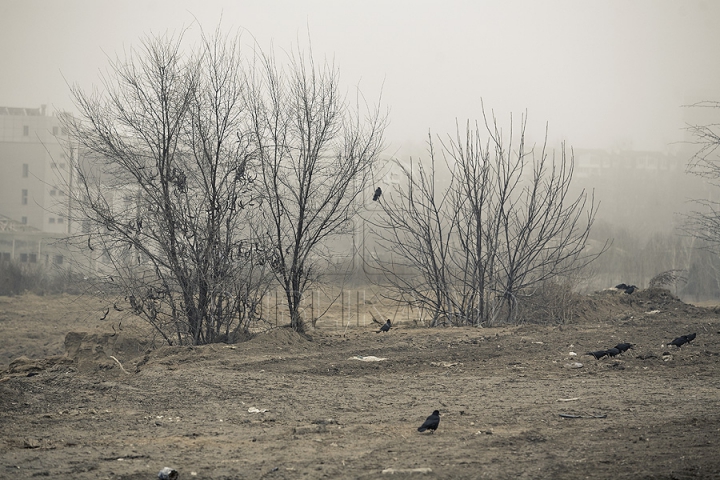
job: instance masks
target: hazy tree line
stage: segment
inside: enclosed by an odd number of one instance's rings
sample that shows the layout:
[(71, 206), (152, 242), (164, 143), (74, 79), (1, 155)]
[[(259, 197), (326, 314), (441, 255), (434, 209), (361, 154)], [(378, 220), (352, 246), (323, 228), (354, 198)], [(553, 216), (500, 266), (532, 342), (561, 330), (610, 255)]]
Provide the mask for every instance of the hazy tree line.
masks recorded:
[[(127, 55), (112, 60), (99, 90), (71, 89), (80, 115), (64, 117), (76, 150), (71, 198), (80, 230), (71, 243), (103, 268), (92, 273), (112, 299), (110, 307), (143, 317), (168, 344), (199, 344), (236, 338), (261, 319), (259, 306), (268, 289), (281, 286), (293, 329), (304, 331), (301, 302), (332, 261), (328, 240), (351, 231), (354, 221), (368, 214), (362, 199), (375, 190), (372, 176), (378, 172), (386, 118), (377, 106), (341, 92), (337, 68), (298, 49), (279, 60), (272, 52), (241, 50), (239, 39), (216, 32), (189, 49), (181, 36), (150, 36)], [(521, 304), (551, 291), (562, 293), (583, 268), (605, 282), (612, 267), (616, 278), (642, 284), (619, 271), (634, 264), (623, 256), (619, 232), (593, 230), (597, 206), (590, 192), (572, 193), (573, 155), (564, 146), (558, 151), (525, 143), (525, 118), (504, 130), (482, 111), (482, 122), (459, 127), (453, 135), (429, 137), (427, 158), (399, 164), (404, 177), (397, 188), (387, 189), (378, 199), (377, 215), (366, 218), (378, 240), (378, 252), (366, 266), (384, 286), (387, 297), (428, 311), (431, 325), (489, 325), (520, 320)], [(667, 266), (688, 264), (687, 244), (658, 238), (656, 242)], [(712, 262), (697, 263), (704, 269)]]

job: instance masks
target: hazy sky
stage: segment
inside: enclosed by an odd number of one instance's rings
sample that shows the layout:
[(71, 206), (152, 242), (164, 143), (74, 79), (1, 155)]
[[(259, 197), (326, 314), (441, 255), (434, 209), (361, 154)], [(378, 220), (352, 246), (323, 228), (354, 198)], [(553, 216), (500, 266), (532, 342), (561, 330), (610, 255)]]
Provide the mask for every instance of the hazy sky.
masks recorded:
[(66, 81), (90, 87), (107, 64), (107, 57), (135, 44), (143, 34), (173, 32), (190, 25), (190, 37), (197, 34), (196, 18), (205, 29), (213, 30), (221, 18), (225, 30), (247, 29), (244, 40), (250, 46), (253, 35), (264, 49), (272, 42), (278, 51), (297, 43), (306, 44), (309, 30), (315, 56), (333, 58), (340, 69), (342, 82), (349, 93), (358, 85), (367, 98), (376, 101), (382, 87), (382, 103), (391, 110), (388, 137), (392, 150), (423, 142), (429, 128), (438, 133), (452, 131), (455, 121), (480, 118), (480, 101), (503, 117), (528, 111), (532, 133), (541, 137), (547, 121), (552, 142), (562, 138), (577, 148), (625, 146), (637, 149), (665, 150), (669, 143), (683, 138), (683, 103), (700, 99), (720, 100), (720, 2), (714, 0), (640, 1), (627, 0), (423, 1), (368, 0), (360, 1), (323, 0), (309, 1), (131, 0), (64, 0), (60, 1), (0, 0), (0, 106), (36, 107), (45, 103), (57, 109), (72, 109)]

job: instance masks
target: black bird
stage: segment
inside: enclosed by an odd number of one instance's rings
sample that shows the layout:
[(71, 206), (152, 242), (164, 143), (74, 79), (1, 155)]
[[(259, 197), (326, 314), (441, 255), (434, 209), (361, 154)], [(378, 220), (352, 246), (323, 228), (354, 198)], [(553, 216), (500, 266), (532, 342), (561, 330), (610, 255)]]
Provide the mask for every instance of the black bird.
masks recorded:
[(606, 354), (610, 357), (614, 357), (622, 352), (617, 348), (611, 348), (607, 350), (606, 349)]
[(374, 201), (378, 201), (381, 195), (382, 195), (382, 191), (380, 187), (377, 187), (374, 193), (373, 200)]
[(688, 344), (696, 338), (696, 333), (693, 333), (685, 336)]
[(687, 336), (683, 335), (683, 336), (678, 337), (667, 344), (669, 345), (673, 345), (679, 348), (683, 345), (689, 342)]
[(615, 286), (615, 289), (619, 290), (623, 290), (625, 294), (632, 294), (638, 288), (634, 285), (627, 285), (623, 283), (622, 283)]
[(631, 349), (635, 346), (633, 344), (627, 343), (621, 343), (617, 345), (614, 348), (619, 350), (621, 354), (622, 353), (623, 353), (630, 349)]
[(389, 318), (386, 323), (381, 326), (380, 331), (379, 329), (376, 333), (384, 332), (388, 332), (389, 331), (391, 327), (391, 322)]
[(418, 432), (424, 432), (430, 429), (432, 434), (438, 428), (440, 419), (438, 410), (434, 410), (432, 415), (428, 416), (424, 423), (418, 428)]
[(597, 361), (598, 360), (602, 358), (607, 355), (608, 355), (608, 352), (605, 350), (601, 350), (599, 351), (590, 352), (586, 353), (586, 355), (590, 355), (594, 357)]

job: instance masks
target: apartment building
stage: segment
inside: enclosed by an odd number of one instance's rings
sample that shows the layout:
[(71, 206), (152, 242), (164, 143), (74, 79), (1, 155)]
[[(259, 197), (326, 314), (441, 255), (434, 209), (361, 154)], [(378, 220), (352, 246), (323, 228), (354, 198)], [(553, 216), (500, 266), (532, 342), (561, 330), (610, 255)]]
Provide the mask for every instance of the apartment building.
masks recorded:
[(68, 147), (68, 137), (57, 115), (49, 114), (44, 105), (39, 108), (0, 107), (0, 259), (11, 259), (31, 263), (62, 263), (61, 255), (55, 247), (48, 249), (47, 245), (68, 234), (73, 228), (70, 220), (71, 156)]
[(66, 233), (70, 232), (69, 211), (70, 205), (68, 192), (71, 185), (71, 160), (67, 151), (68, 139), (58, 116), (48, 114), (44, 105), (39, 108), (22, 108), (0, 107), (0, 214), (22, 224), (43, 232), (54, 233)]

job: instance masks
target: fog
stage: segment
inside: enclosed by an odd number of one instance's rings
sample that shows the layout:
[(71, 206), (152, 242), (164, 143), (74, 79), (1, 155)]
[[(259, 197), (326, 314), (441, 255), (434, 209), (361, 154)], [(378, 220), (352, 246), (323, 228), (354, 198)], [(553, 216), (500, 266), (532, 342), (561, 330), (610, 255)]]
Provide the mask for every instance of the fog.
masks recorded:
[(382, 104), (390, 109), (391, 124), (387, 133), (391, 151), (422, 143), (428, 129), (442, 133), (453, 129), (455, 120), (478, 119), (482, 102), (499, 115), (528, 112), (531, 132), (543, 132), (548, 121), (552, 143), (561, 139), (578, 148), (629, 147), (633, 149), (662, 151), (683, 138), (683, 104), (705, 98), (720, 98), (720, 64), (714, 54), (720, 42), (720, 3), (707, 1), (489, 1), (475, 2), (383, 1), (347, 2), (323, 1), (122, 1), (68, 1), (6, 0), (0, 4), (0, 66), (0, 106), (36, 107), (43, 103), (58, 109), (72, 109), (66, 82), (92, 87), (108, 58), (138, 43), (138, 38), (147, 33), (177, 32), (187, 26), (189, 39), (197, 37), (200, 26), (211, 30), (221, 21), (225, 30), (245, 29), (244, 40), (249, 49), (255, 40), (264, 48), (289, 49), (293, 43), (307, 46), (309, 36), (315, 55), (335, 60), (349, 94), (358, 86), (369, 101), (377, 101), (382, 90)]
[[(715, 53), (720, 41), (720, 2), (694, 0), (670, 1), (580, 1), (576, 0), (447, 2), (370, 0), (365, 2), (297, 1), (137, 0), (117, 2), (69, 0), (58, 2), (31, 0), (6, 0), (0, 3), (0, 106), (37, 107), (45, 103), (51, 110), (74, 110), (67, 85), (75, 83), (89, 90), (98, 84), (109, 59), (136, 45), (144, 34), (176, 33), (185, 29), (188, 42), (196, 41), (202, 28), (242, 32), (242, 41), (249, 54), (255, 42), (264, 49), (274, 48), (280, 58), (294, 46), (311, 47), (316, 58), (325, 58), (337, 64), (345, 90), (352, 99), (359, 88), (366, 100), (388, 109), (387, 154), (402, 157), (422, 155), (428, 130), (441, 135), (454, 131), (456, 123), (482, 118), (482, 105), (505, 123), (510, 113), (528, 116), (528, 139), (541, 143), (547, 126), (552, 147), (563, 141), (577, 150), (648, 151), (671, 154), (683, 164), (691, 153), (679, 143), (686, 139), (685, 124), (694, 118), (683, 105), (707, 99), (720, 100), (720, 66)], [(652, 191), (654, 179), (626, 200), (621, 193), (586, 175), (577, 178), (583, 188), (599, 188), (595, 195), (608, 206), (601, 209), (600, 218), (614, 218), (612, 213), (640, 197), (647, 206), (634, 217), (624, 212), (624, 224), (632, 225), (662, 197), (666, 203), (683, 203), (688, 196), (682, 191), (675, 202), (667, 202), (668, 191)], [(674, 208), (665, 206), (665, 213), (652, 217), (665, 226), (673, 223)], [(682, 164), (670, 175), (685, 176)]]

